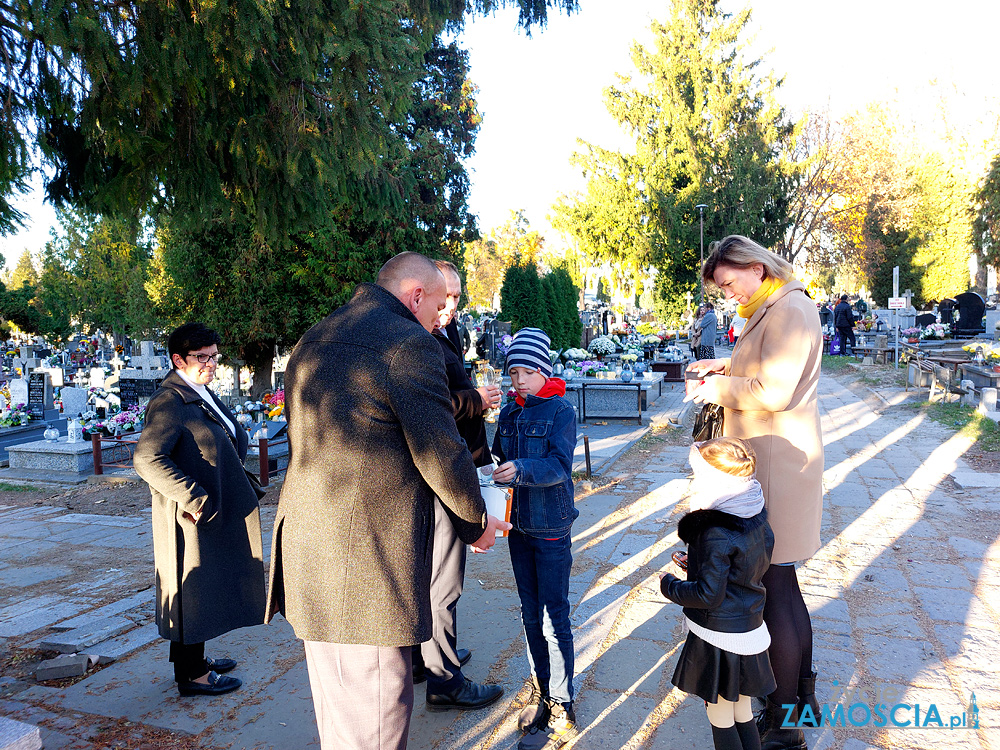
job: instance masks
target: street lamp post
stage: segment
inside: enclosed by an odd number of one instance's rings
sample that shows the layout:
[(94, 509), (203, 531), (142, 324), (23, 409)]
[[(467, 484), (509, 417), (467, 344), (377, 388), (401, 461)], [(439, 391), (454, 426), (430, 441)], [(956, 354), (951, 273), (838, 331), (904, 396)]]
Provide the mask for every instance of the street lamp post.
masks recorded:
[(703, 211), (707, 206), (707, 204), (699, 204), (695, 206), (699, 211), (700, 221), (700, 255), (701, 261), (698, 272), (699, 274), (700, 304), (704, 305), (704, 282), (701, 273), (701, 269), (704, 265), (704, 230)]

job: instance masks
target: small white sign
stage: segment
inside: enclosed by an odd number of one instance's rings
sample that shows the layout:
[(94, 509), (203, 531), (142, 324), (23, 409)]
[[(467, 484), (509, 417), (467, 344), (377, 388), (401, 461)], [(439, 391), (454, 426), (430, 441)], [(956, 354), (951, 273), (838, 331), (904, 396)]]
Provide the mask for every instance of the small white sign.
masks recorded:
[(888, 300), (888, 309), (905, 309), (907, 305), (906, 304), (906, 297), (889, 297)]

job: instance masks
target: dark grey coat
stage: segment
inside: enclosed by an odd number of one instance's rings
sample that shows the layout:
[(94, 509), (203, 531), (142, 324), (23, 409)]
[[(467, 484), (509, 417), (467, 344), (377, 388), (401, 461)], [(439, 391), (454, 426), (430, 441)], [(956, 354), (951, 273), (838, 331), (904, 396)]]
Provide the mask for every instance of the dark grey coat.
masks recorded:
[(284, 613), (300, 639), (337, 643), (408, 647), (431, 638), (430, 584), (433, 531), (433, 500), (435, 493), (450, 510), (458, 537), (468, 544), (480, 538), (485, 528), (485, 511), (472, 458), (457, 430), (439, 345), (400, 301), (381, 287), (363, 283), (350, 301), (307, 332), (297, 344), (285, 371), (285, 393), (290, 449), (289, 465), (275, 521), (268, 613)]
[[(160, 634), (167, 639), (187, 643), (200, 643), (240, 627), (263, 623), (265, 600), (261, 531), (258, 499), (246, 476), (242, 462), (247, 453), (248, 439), (230, 411), (216, 401), (237, 427), (236, 444), (209, 406), (173, 371), (154, 394), (146, 410), (146, 421), (134, 455), (136, 472), (151, 486), (154, 557), (156, 576), (156, 619)], [(182, 514), (203, 512), (197, 524)]]

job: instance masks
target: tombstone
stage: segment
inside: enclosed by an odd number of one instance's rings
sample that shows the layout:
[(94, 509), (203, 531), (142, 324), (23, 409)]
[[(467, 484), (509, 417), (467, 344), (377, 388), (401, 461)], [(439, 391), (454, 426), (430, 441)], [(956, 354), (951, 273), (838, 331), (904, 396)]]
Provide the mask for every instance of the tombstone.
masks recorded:
[(89, 374), (89, 386), (92, 388), (105, 388), (105, 372), (103, 368), (95, 367), (90, 369)]
[(118, 382), (120, 403), (123, 408), (142, 405), (148, 402), (168, 372), (163, 372), (162, 377), (126, 376), (124, 371)]
[(9, 390), (11, 399), (10, 403), (13, 408), (19, 405), (26, 405), (28, 402), (28, 381), (23, 378), (11, 380), (9, 386)]
[(131, 358), (129, 367), (120, 371), (118, 382), (121, 403), (122, 407), (144, 405), (158, 388), (161, 381), (169, 374), (170, 366), (166, 357), (155, 354), (155, 344), (149, 340), (140, 343), (140, 354)]
[(953, 322), (954, 312), (956, 305), (956, 301), (950, 298), (946, 298), (939, 303), (938, 308), (941, 320), (941, 323), (950, 326)]
[(170, 366), (167, 357), (155, 354), (155, 343), (150, 341), (143, 341), (140, 345), (140, 354), (137, 356), (133, 356), (129, 364), (131, 369), (140, 369), (145, 371), (169, 369)]
[(915, 322), (917, 326), (922, 328), (937, 322), (936, 315), (929, 313), (925, 313), (916, 316)]
[(28, 378), (27, 410), (32, 419), (38, 420), (54, 418), (58, 418), (58, 413), (54, 409), (53, 390), (50, 377), (48, 372), (32, 372)]
[(62, 388), (65, 384), (65, 371), (60, 367), (49, 367), (44, 370), (50, 375), (51, 383), (54, 388)]
[(61, 392), (61, 398), (63, 405), (63, 413), (69, 417), (74, 418), (79, 414), (88, 411), (88, 402), (89, 394), (87, 390), (81, 388), (71, 387), (64, 387)]
[(958, 320), (953, 326), (956, 337), (961, 338), (970, 338), (985, 332), (983, 321), (985, 310), (985, 303), (980, 295), (975, 292), (966, 292), (956, 296), (955, 300), (958, 313)]

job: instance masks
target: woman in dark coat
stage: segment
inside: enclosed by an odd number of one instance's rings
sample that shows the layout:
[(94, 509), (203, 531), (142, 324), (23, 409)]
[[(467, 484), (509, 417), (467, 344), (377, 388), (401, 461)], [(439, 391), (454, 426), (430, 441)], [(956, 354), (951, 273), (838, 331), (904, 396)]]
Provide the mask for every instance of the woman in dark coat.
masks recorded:
[(236, 690), (242, 681), (224, 674), (237, 666), (233, 659), (205, 659), (205, 641), (235, 629), (263, 623), (265, 603), (264, 576), (258, 497), (243, 468), (249, 440), (232, 413), (205, 386), (214, 379), (218, 357), (219, 334), (196, 322), (178, 327), (168, 338), (168, 349), (174, 368), (149, 401), (144, 428), (135, 453), (135, 470), (151, 487), (156, 594), (156, 619), (161, 636), (171, 641), (170, 655), (180, 695), (216, 695)]

